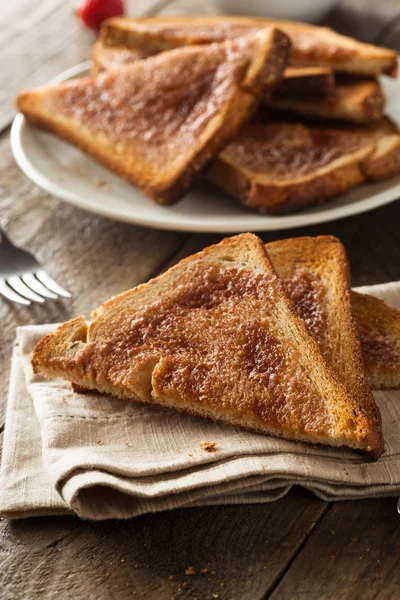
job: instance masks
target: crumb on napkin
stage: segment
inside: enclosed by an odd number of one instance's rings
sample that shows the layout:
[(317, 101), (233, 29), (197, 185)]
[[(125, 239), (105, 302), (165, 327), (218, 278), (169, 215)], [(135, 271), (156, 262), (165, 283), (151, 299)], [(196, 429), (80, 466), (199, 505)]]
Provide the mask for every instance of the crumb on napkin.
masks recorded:
[(216, 442), (214, 441), (201, 441), (199, 445), (200, 445), (201, 448), (207, 452), (212, 452), (216, 450)]

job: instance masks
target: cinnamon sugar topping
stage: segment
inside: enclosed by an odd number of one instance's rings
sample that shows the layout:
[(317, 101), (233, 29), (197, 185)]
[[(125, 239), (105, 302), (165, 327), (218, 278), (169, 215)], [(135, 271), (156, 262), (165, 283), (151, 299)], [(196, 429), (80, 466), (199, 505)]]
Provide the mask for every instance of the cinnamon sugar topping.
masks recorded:
[(301, 367), (302, 358), (295, 344), (284, 344), (284, 336), (274, 324), (279, 318), (278, 313), (280, 286), (273, 282), (275, 275), (237, 267), (197, 264), (192, 267), (190, 278), (185, 278), (174, 290), (147, 306), (142, 306), (137, 314), (128, 312), (107, 319), (107, 332), (101, 332), (101, 342), (86, 345), (79, 353), (78, 361), (84, 375), (95, 372), (98, 383), (111, 381), (114, 386), (131, 386), (135, 394), (135, 372), (142, 365), (153, 364), (149, 400), (171, 396), (179, 409), (178, 397), (183, 407), (195, 402), (201, 411), (201, 406), (263, 421), (273, 426), (305, 430), (327, 431), (331, 423), (321, 407), (319, 392), (310, 382)]

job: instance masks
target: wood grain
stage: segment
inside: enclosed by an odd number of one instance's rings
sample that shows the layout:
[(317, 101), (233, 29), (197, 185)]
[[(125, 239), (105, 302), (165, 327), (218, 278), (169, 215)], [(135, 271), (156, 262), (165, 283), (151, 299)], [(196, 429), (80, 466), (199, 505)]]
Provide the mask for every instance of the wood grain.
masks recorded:
[[(62, 71), (87, 58), (90, 46), (94, 38), (94, 34), (80, 25), (75, 15), (73, 2), (62, 0), (42, 0), (36, 3), (29, 0), (15, 0), (11, 3), (3, 2), (0, 11), (0, 53), (2, 57), (0, 73), (0, 131), (8, 125), (15, 112), (13, 104), (15, 95), (22, 89), (42, 85)], [(9, 6), (3, 11), (3, 5)]]
[[(14, 599), (30, 597), (45, 599), (61, 598), (106, 600), (110, 598), (156, 600), (182, 599), (261, 600), (285, 568), (299, 547), (303, 544), (326, 509), (325, 503), (305, 492), (298, 491), (275, 504), (188, 509), (146, 516), (126, 522), (80, 523), (76, 527), (76, 520), (68, 518), (46, 520), (52, 530), (51, 534), (39, 531), (38, 519), (30, 519), (26, 523), (4, 524), (0, 558), (3, 567), (0, 576), (0, 589), (13, 590)], [(196, 572), (194, 576), (184, 572), (191, 565)], [(14, 558), (18, 548), (18, 563)]]
[(346, 502), (336, 503), (317, 527), (303, 549), (271, 596), (271, 600), (318, 600), (322, 597), (327, 600), (359, 600), (392, 600), (400, 598), (400, 529), (399, 516), (396, 510), (396, 498), (355, 502)]

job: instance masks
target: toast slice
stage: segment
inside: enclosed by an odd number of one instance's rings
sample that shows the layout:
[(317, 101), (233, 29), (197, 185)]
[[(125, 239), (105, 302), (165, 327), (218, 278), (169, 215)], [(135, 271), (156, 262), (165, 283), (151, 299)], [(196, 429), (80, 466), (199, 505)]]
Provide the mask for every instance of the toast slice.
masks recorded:
[[(330, 95), (334, 93), (335, 87), (335, 81), (333, 71), (325, 67), (287, 67), (284, 72), (282, 78), (278, 83), (274, 91), (274, 96), (278, 97), (295, 94), (300, 97), (313, 98)], [(125, 46), (119, 45), (107, 45), (106, 40), (100, 36), (93, 46), (91, 54), (91, 70), (93, 74), (98, 74), (103, 71), (108, 71), (114, 69), (118, 69), (124, 66), (148, 57), (144, 51), (140, 50), (130, 49)]]
[(296, 307), (309, 332), (317, 342), (325, 361), (368, 414), (373, 414), (377, 423), (381, 422), (380, 412), (374, 400), (364, 367), (363, 354), (358, 334), (359, 330), (353, 315), (353, 304), (350, 289), (350, 271), (345, 249), (339, 240), (332, 236), (317, 236), (286, 239), (268, 243), (265, 248), (276, 272), (282, 281), (286, 292)]
[(382, 300), (370, 295), (362, 294), (352, 291), (351, 295), (352, 309), (358, 328), (366, 371), (372, 389), (400, 389), (400, 311), (393, 308)]
[(159, 277), (109, 300), (93, 313), (93, 320), (89, 326), (82, 316), (67, 322), (41, 340), (34, 349), (32, 363), (35, 372), (50, 377), (62, 377), (80, 386), (131, 400), (152, 403), (229, 423), (262, 433), (308, 442), (349, 447), (370, 452), (376, 459), (383, 452), (383, 442), (378, 413), (351, 395), (326, 364), (315, 341), (284, 292), (283, 287), (268, 258), (262, 241), (251, 234), (243, 234), (224, 241), (182, 261)]
[(360, 294), (349, 290), (349, 268), (345, 251), (340, 241), (331, 236), (303, 237), (276, 241), (266, 245), (267, 252), (275, 270), (283, 281), (286, 292), (297, 308), (309, 331), (317, 341), (327, 363), (346, 386), (357, 397), (369, 396), (363, 369), (373, 390), (400, 386), (400, 311), (390, 307), (384, 302), (372, 296)]
[[(286, 292), (295, 305), (309, 330), (318, 343), (326, 361), (346, 386), (356, 396), (363, 396), (365, 386), (364, 375), (360, 375), (361, 353), (363, 358), (366, 376), (372, 389), (400, 389), (400, 311), (390, 306), (384, 301), (373, 296), (349, 290), (349, 271), (345, 251), (340, 241), (331, 236), (320, 236), (315, 238), (305, 237), (281, 240), (266, 244), (266, 250), (276, 272), (282, 279)], [(356, 334), (360, 342), (354, 339)]]
[(385, 100), (380, 83), (376, 80), (346, 80), (337, 82), (333, 93), (323, 98), (301, 97), (297, 94), (281, 94), (278, 89), (272, 98), (265, 101), (268, 105), (281, 110), (285, 110), (308, 117), (316, 117), (325, 119), (344, 120), (359, 123), (367, 123), (381, 119), (385, 105)]
[(197, 173), (214, 154), (232, 138), (243, 122), (249, 118), (263, 95), (276, 84), (285, 68), (290, 51), (290, 42), (286, 35), (275, 29), (268, 29), (231, 41), (211, 45), (172, 50), (97, 77), (80, 79), (19, 94), (16, 103), (19, 110), (32, 122), (56, 134), (79, 147), (109, 168), (136, 185), (146, 194), (161, 204), (169, 204), (181, 199)]
[(363, 182), (367, 178), (360, 164), (375, 151), (375, 140), (369, 135), (343, 128), (309, 127), (300, 123), (285, 121), (266, 122), (260, 117), (242, 127), (238, 134), (212, 162), (206, 173), (208, 179), (247, 206), (269, 214), (285, 214), (310, 206), (321, 203)]
[[(325, 67), (287, 67), (284, 72), (282, 78), (278, 83), (274, 91), (274, 97), (287, 96), (293, 94), (307, 98), (312, 97), (312, 98), (330, 95), (334, 93), (335, 87), (335, 79), (332, 69)], [(131, 49), (121, 45), (107, 45), (107, 41), (104, 37), (100, 36), (93, 46), (91, 54), (91, 70), (93, 74), (120, 68), (127, 65), (148, 57), (144, 50)]]
[(291, 62), (292, 66), (315, 66), (328, 67), (336, 71), (372, 76), (385, 73), (395, 77), (397, 72), (397, 53), (392, 50), (360, 42), (352, 38), (343, 36), (328, 28), (287, 21), (260, 18), (216, 16), (183, 16), (160, 16), (144, 18), (130, 18), (118, 17), (105, 21), (102, 27), (101, 34), (109, 45), (121, 45), (153, 54), (170, 48), (196, 44), (203, 44), (230, 39), (267, 27), (276, 27), (285, 32), (291, 39), (293, 46)]

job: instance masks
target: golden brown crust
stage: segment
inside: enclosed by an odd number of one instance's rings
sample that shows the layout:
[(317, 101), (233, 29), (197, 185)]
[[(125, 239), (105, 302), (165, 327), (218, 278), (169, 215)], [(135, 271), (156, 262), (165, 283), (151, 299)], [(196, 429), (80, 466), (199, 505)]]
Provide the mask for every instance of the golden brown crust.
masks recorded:
[[(77, 146), (129, 181), (137, 185), (159, 204), (170, 204), (181, 198), (197, 173), (206, 163), (236, 132), (242, 123), (250, 117), (263, 93), (274, 86), (284, 70), (290, 51), (289, 39), (277, 30), (264, 32), (259, 32), (244, 39), (212, 47), (189, 48), (185, 51), (174, 51), (138, 64), (94, 78), (66, 83), (56, 87), (18, 94), (16, 104), (20, 111), (32, 122), (58, 135)], [(170, 93), (168, 109), (170, 129), (176, 114), (178, 131), (173, 131), (168, 137), (161, 122), (157, 135), (164, 135), (163, 141), (155, 145), (148, 137), (149, 129), (143, 131), (139, 129), (144, 120), (143, 98), (129, 106), (133, 114), (124, 114), (128, 109), (128, 90), (135, 87), (139, 74), (146, 82), (151, 70), (167, 69), (173, 64), (177, 77), (183, 77), (183, 66), (189, 81), (193, 74), (187, 67), (197, 58), (196, 68), (200, 69), (205, 81), (211, 86), (204, 119), (194, 118), (192, 126), (198, 128), (192, 135), (188, 128), (188, 118), (181, 124), (183, 110), (176, 103), (174, 88)], [(205, 76), (206, 69), (218, 68), (219, 62), (230, 84), (225, 102), (221, 96), (222, 88)], [(189, 106), (193, 114), (198, 100), (197, 79), (193, 84)], [(154, 100), (153, 83), (148, 104), (150, 111)], [(179, 93), (184, 99), (188, 86), (181, 86)], [(158, 101), (165, 102), (165, 97), (160, 93)], [(183, 143), (183, 129), (186, 133), (187, 143)], [(139, 86), (137, 94), (143, 94), (143, 88)], [(206, 113), (209, 105), (215, 113)], [(136, 117), (138, 109), (141, 116), (140, 123)], [(158, 78), (159, 85), (164, 86), (163, 79)], [(110, 113), (116, 117), (110, 121)], [(91, 109), (92, 105), (96, 107), (95, 113)], [(114, 98), (113, 93), (121, 95)]]
[(335, 70), (356, 73), (363, 75), (377, 75), (385, 73), (395, 77), (397, 73), (397, 54), (392, 50), (362, 43), (339, 34), (328, 28), (288, 21), (248, 17), (206, 16), (161, 16), (135, 19), (119, 17), (108, 20), (103, 24), (101, 36), (111, 44), (121, 44), (151, 53), (162, 51), (168, 48), (194, 44), (208, 43), (234, 37), (264, 27), (277, 27), (286, 33), (292, 39), (293, 47), (291, 62), (296, 66), (313, 66), (330, 67)]
[[(67, 323), (36, 347), (33, 356), (35, 370), (51, 377), (62, 376), (82, 386), (143, 402), (153, 402), (195, 414), (217, 419), (265, 433), (296, 439), (339, 446), (344, 444), (379, 455), (383, 449), (373, 423), (353, 399), (322, 358), (318, 346), (286, 295), (268, 260), (263, 243), (252, 234), (244, 234), (227, 240), (183, 261), (158, 278), (105, 302), (96, 312), (85, 341), (79, 341), (83, 325), (81, 318)], [(69, 328), (75, 340), (70, 347), (67, 341)]]
[(376, 142), (376, 151), (361, 162), (361, 167), (366, 177), (369, 181), (376, 182), (391, 178), (400, 173), (400, 135), (393, 135)]

